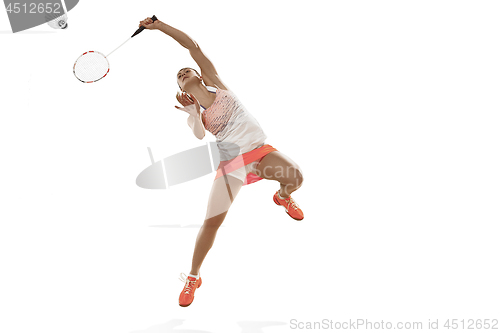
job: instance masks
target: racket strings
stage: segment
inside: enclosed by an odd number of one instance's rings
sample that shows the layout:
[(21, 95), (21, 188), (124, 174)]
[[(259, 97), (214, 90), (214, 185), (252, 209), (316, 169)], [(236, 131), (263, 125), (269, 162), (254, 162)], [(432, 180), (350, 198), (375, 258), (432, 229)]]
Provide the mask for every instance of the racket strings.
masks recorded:
[(90, 51), (80, 56), (75, 63), (74, 68), (74, 73), (76, 77), (80, 80), (84, 82), (93, 82), (98, 80), (104, 77), (108, 73), (109, 69), (109, 65), (108, 61), (104, 55), (98, 52)]

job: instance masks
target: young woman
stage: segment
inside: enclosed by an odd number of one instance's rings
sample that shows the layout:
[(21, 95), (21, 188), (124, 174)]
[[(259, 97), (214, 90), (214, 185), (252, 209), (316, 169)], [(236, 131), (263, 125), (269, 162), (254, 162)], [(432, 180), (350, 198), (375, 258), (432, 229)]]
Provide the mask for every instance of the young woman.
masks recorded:
[[(263, 179), (274, 180), (280, 182), (280, 189), (272, 196), (275, 203), (284, 207), (289, 216), (297, 220), (302, 220), (305, 215), (289, 195), (301, 186), (303, 178), (299, 166), (289, 158), (264, 142), (266, 137), (259, 124), (221, 80), (213, 64), (205, 55), (196, 42), (186, 34), (158, 20), (154, 22), (149, 17), (139, 23), (149, 30), (157, 29), (170, 36), (189, 51), (192, 57), (201, 69), (201, 74), (191, 68), (183, 68), (177, 74), (177, 82), (182, 93), (177, 93), (177, 99), (184, 107), (175, 107), (189, 114), (187, 122), (196, 137), (202, 140), (206, 129), (215, 135), (221, 161), (210, 193), (206, 217), (197, 237), (189, 276), (181, 275), (185, 285), (179, 297), (179, 306), (188, 306), (193, 302), (195, 290), (201, 285), (200, 268), (205, 257), (212, 246), (218, 229), (222, 223), (232, 202), (242, 186)], [(200, 104), (204, 111), (200, 112)]]

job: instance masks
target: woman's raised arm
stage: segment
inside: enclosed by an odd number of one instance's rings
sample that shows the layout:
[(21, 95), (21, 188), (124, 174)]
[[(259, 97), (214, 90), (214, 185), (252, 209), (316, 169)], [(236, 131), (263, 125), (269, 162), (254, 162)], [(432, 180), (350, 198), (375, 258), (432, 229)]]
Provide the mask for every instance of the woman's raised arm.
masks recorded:
[(168, 35), (178, 42), (179, 44), (188, 49), (192, 57), (201, 69), (201, 75), (207, 85), (215, 85), (222, 89), (227, 89), (220, 79), (216, 70), (213, 64), (203, 52), (195, 41), (185, 33), (157, 19), (154, 23), (150, 17), (145, 20), (140, 22), (140, 25), (142, 25), (147, 29), (153, 30), (156, 29), (161, 31)]

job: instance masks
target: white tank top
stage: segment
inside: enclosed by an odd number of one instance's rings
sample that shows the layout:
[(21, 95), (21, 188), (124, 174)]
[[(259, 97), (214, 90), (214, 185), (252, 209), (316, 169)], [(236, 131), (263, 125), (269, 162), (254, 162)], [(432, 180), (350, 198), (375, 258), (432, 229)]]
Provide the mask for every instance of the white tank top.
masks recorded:
[(211, 92), (216, 93), (216, 97), (212, 105), (207, 109), (202, 112), (202, 116), (204, 127), (215, 136), (219, 151), (221, 161), (229, 160), (237, 156), (248, 152), (265, 144), (266, 136), (257, 120), (250, 114), (238, 99), (235, 94), (230, 91), (207, 86), (207, 89)]

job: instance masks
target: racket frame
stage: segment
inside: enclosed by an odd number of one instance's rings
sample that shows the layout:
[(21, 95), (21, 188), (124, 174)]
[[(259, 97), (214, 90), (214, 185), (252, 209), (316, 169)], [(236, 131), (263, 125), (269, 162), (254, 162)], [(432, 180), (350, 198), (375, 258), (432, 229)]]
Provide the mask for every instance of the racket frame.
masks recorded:
[[(109, 62), (107, 58), (110, 55), (127, 42), (132, 38), (143, 31), (146, 28), (143, 26), (141, 26), (134, 32), (135, 33), (119, 46), (106, 56), (100, 52), (96, 51), (88, 51), (79, 56), (75, 62), (73, 68), (73, 72), (76, 78), (80, 81), (84, 83), (91, 83), (96, 82), (100, 80), (105, 77), (109, 73), (110, 67)], [(75, 68), (77, 63), (79, 59), (87, 53), (97, 53), (103, 56), (107, 63), (108, 67), (108, 69), (106, 73), (100, 78), (96, 80), (92, 81), (86, 81), (82, 80), (76, 75)], [(152, 19), (153, 22), (157, 20), (156, 16), (154, 15), (153, 14)]]
[[(100, 52), (96, 51), (87, 51), (77, 58), (73, 67), (73, 72), (76, 78), (80, 81), (84, 83), (91, 83), (96, 82), (100, 80), (106, 76), (109, 72), (110, 68), (109, 62), (106, 56)], [(87, 54), (88, 53), (95, 53), (99, 54), (106, 60), (108, 67), (108, 69), (106, 73), (100, 78), (96, 80), (92, 81), (85, 81), (81, 79), (76, 75), (75, 68), (78, 61), (81, 57)]]

